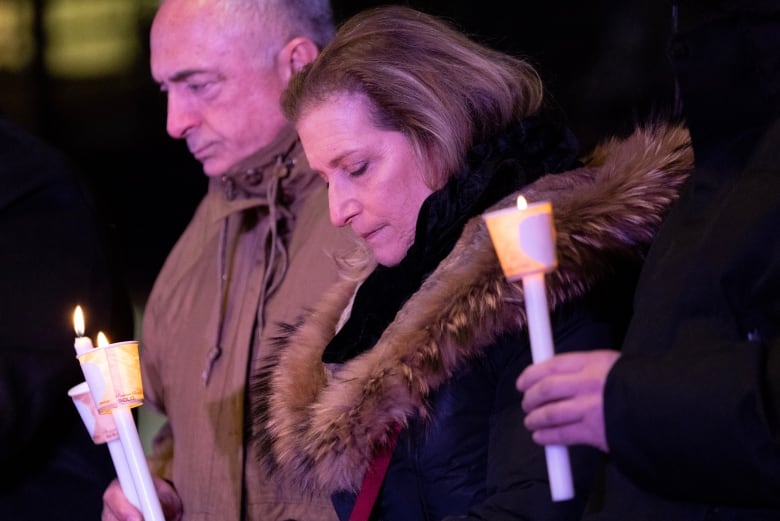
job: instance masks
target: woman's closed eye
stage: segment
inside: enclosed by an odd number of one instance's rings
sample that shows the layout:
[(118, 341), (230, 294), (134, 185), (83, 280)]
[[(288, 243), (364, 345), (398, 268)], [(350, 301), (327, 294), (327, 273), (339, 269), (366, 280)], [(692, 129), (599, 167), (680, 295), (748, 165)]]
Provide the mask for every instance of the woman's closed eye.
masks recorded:
[(368, 167), (368, 162), (364, 162), (360, 164), (355, 168), (347, 170), (349, 176), (353, 177), (357, 177), (365, 173)]

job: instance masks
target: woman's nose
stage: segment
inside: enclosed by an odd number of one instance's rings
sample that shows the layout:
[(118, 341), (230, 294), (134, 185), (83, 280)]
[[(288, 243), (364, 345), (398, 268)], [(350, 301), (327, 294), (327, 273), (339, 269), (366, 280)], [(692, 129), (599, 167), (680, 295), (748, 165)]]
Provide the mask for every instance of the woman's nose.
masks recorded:
[(336, 179), (331, 179), (328, 186), (329, 211), (331, 223), (335, 226), (341, 227), (347, 225), (359, 211), (360, 206), (355, 197), (351, 195), (347, 189)]

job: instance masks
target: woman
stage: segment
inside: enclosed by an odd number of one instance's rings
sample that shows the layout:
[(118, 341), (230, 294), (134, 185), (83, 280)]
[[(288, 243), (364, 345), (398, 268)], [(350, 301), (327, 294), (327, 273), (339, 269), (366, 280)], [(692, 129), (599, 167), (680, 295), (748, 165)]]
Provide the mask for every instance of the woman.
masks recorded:
[[(345, 279), (295, 326), (286, 327), (279, 344), (255, 375), (253, 388), (254, 436), (270, 467), (305, 487), (330, 492), (341, 519), (347, 519), (354, 508), (367, 518), (388, 520), (441, 519), (574, 519), (581, 513), (596, 466), (595, 452), (571, 447), (577, 495), (573, 501), (551, 502), (543, 449), (533, 443), (522, 422), (521, 397), (513, 388), (516, 376), (531, 362), (521, 286), (505, 281), (480, 214), (513, 204), (519, 192), (530, 200), (551, 199), (555, 208), (560, 267), (548, 280), (556, 351), (596, 348), (615, 344), (630, 300), (616, 289), (632, 272), (688, 170), (692, 159), (685, 130), (659, 125), (599, 148), (585, 167), (578, 164), (572, 138), (543, 108), (543, 87), (534, 69), (527, 63), (476, 44), (437, 19), (407, 8), (392, 6), (364, 12), (347, 21), (318, 59), (292, 80), (282, 102), (287, 115), (297, 128), (309, 163), (329, 184), (330, 218), (336, 226), (350, 226), (367, 253), (343, 263)], [(384, 454), (392, 454), (376, 501), (355, 498), (370, 489)]]

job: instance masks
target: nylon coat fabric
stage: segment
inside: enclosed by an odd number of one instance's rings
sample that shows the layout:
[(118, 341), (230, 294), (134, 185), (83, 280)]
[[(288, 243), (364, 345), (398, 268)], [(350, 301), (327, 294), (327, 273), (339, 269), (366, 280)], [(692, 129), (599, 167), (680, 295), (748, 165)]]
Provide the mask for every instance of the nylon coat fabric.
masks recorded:
[[(395, 423), (404, 426), (373, 517), (384, 520), (439, 519), (460, 515), (459, 519), (566, 519), (579, 514), (592, 470), (594, 452), (573, 450), (580, 494), (578, 501), (551, 504), (542, 448), (533, 444), (522, 424), (521, 397), (514, 388), (514, 379), (531, 359), (526, 338), (522, 288), (505, 280), (480, 215), (468, 220), (454, 247), (404, 304), (372, 348), (340, 364), (322, 364), (323, 351), (333, 338), (343, 311), (349, 306), (360, 280), (344, 280), (327, 293), (327, 297), (297, 324), (287, 328), (277, 351), (266, 359), (253, 384), (254, 436), (270, 469), (305, 488), (332, 493), (341, 518), (345, 520), (375, 448), (386, 443)], [(562, 174), (546, 175), (521, 191), (532, 201), (552, 199), (558, 236), (559, 269), (548, 277), (556, 347), (562, 350), (602, 347), (619, 331), (618, 319), (598, 303), (600, 291), (619, 267), (639, 261), (692, 163), (686, 130), (662, 125), (640, 130), (624, 141), (613, 140), (595, 151), (586, 166)], [(491, 208), (513, 206), (518, 193), (511, 192)], [(612, 308), (627, 302), (615, 297), (610, 303)], [(520, 151), (508, 150), (505, 159)]]

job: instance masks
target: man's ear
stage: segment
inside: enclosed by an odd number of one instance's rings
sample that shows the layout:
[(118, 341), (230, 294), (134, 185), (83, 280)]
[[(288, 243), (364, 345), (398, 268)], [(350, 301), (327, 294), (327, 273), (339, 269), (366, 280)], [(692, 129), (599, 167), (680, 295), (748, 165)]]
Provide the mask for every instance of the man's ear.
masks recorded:
[(316, 44), (311, 40), (305, 37), (296, 37), (287, 42), (278, 55), (277, 67), (281, 78), (286, 82), (298, 71), (317, 57), (319, 50)]

